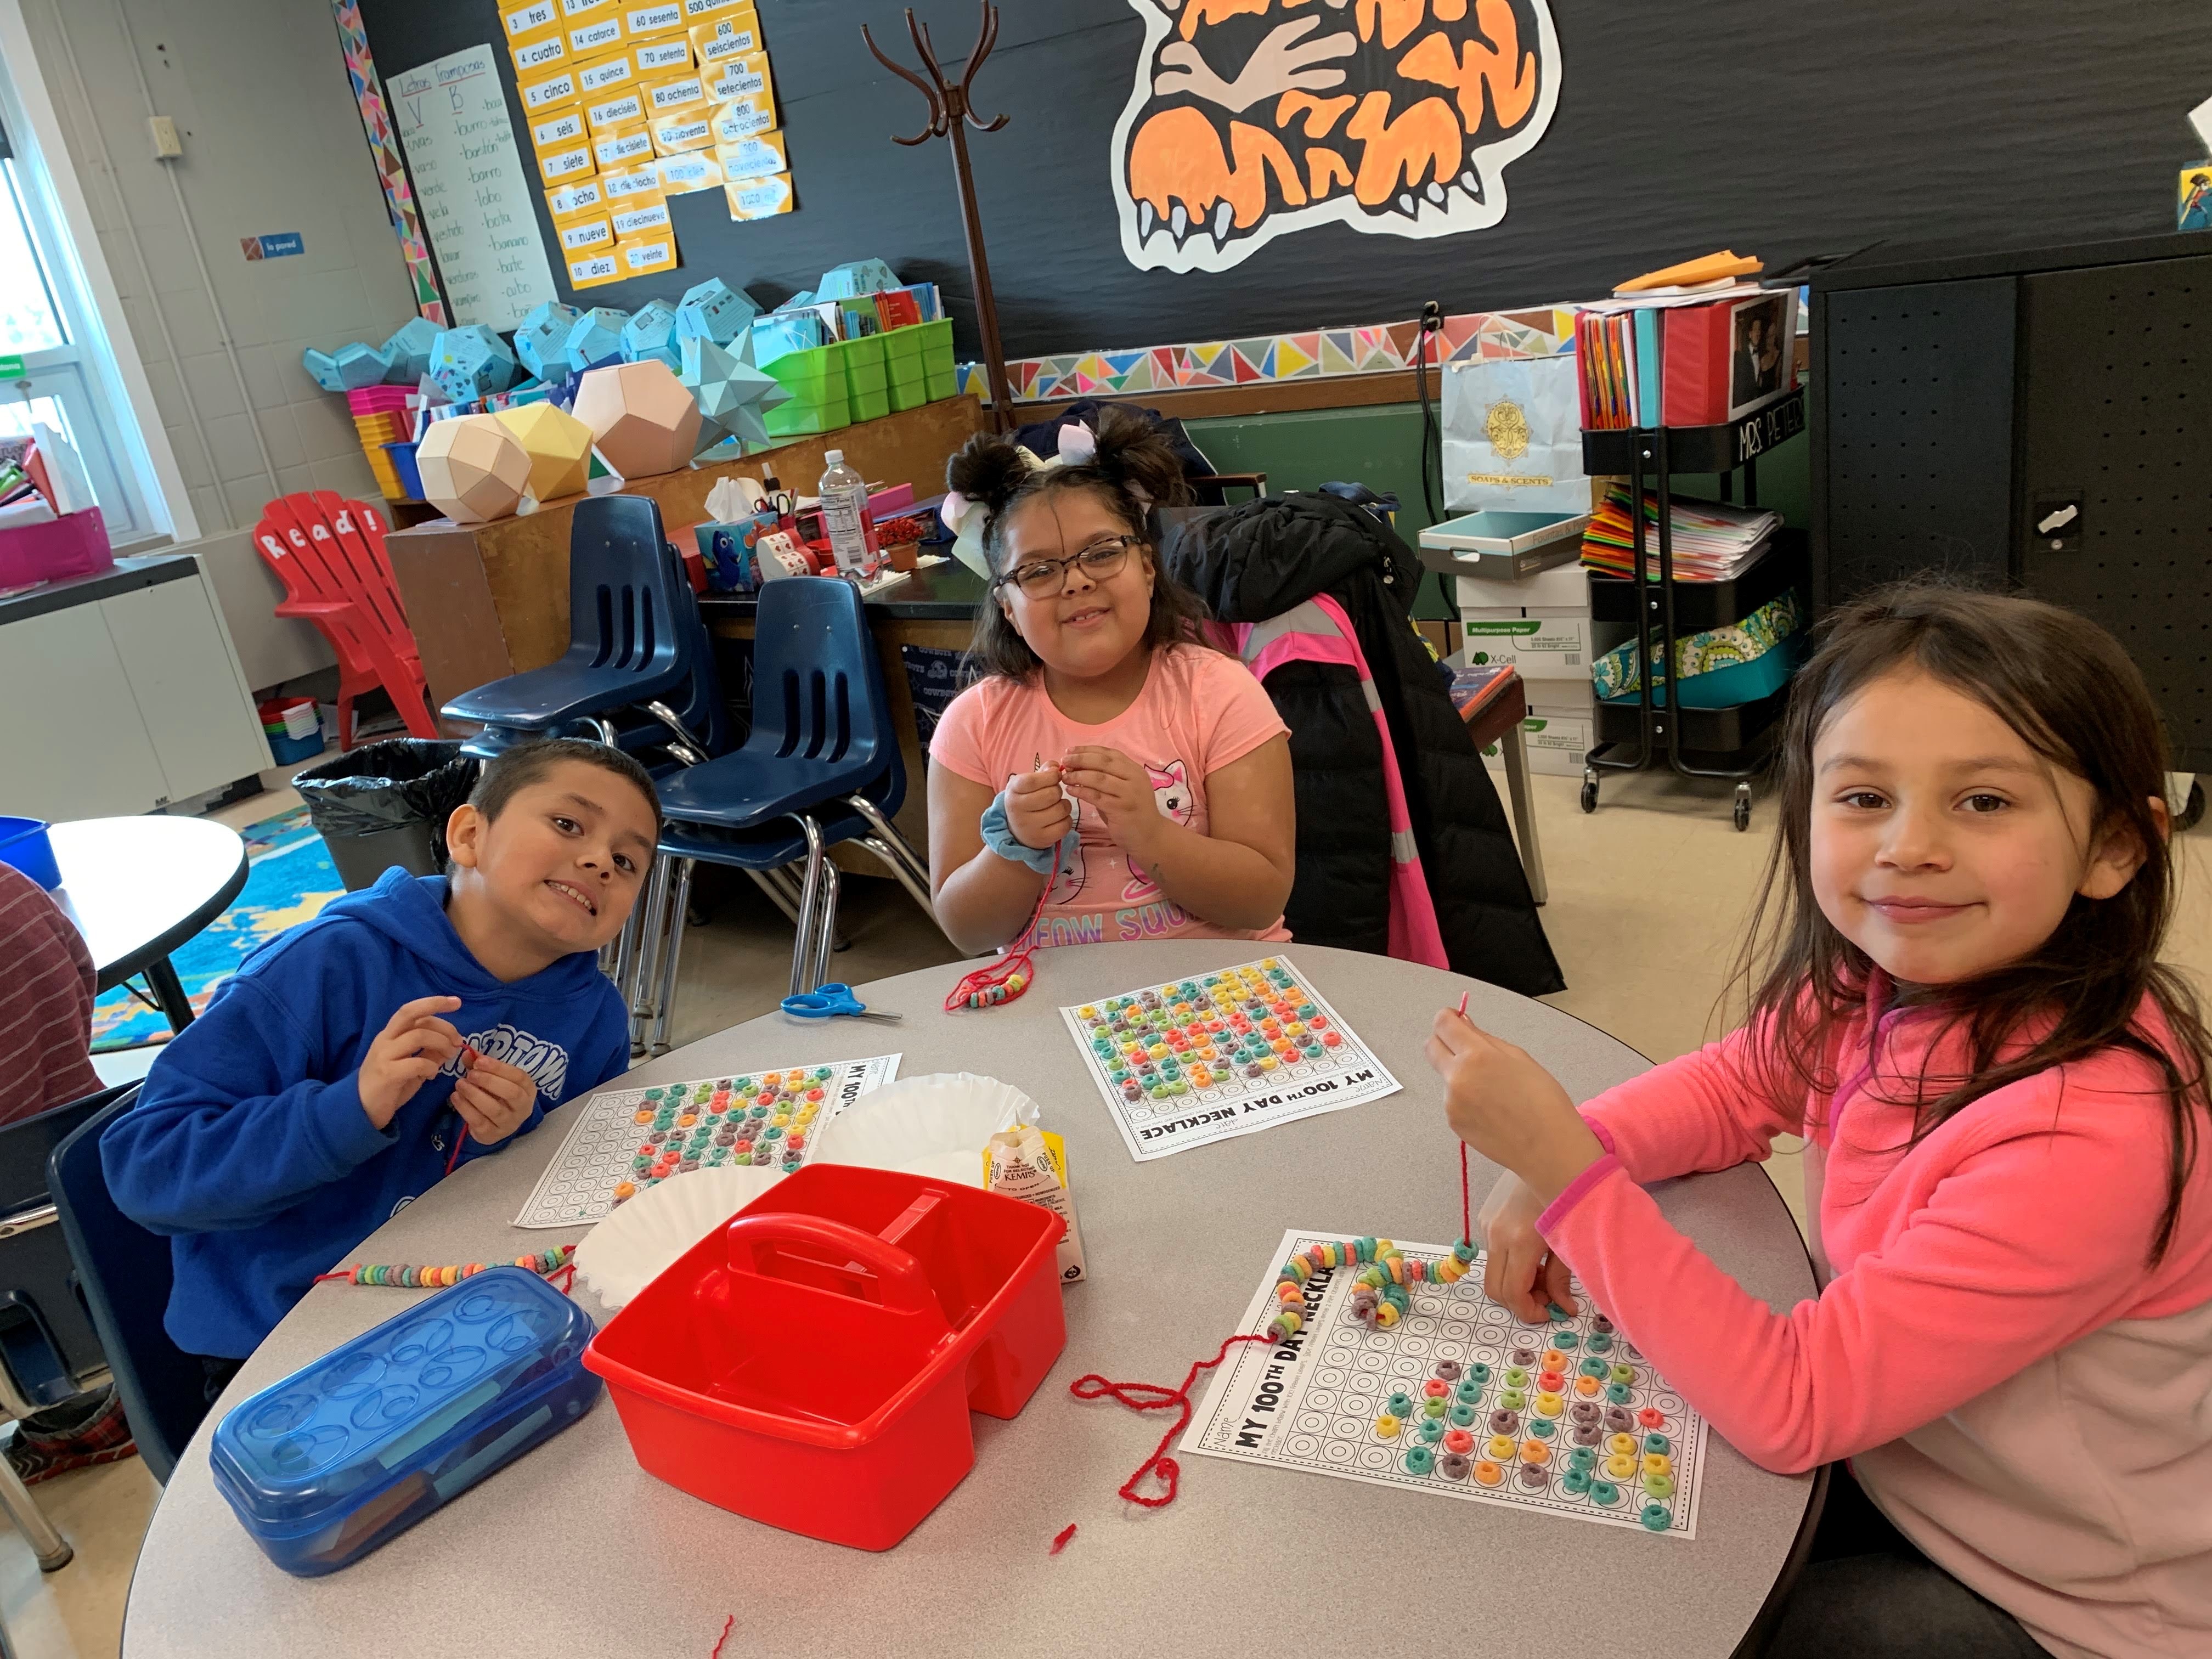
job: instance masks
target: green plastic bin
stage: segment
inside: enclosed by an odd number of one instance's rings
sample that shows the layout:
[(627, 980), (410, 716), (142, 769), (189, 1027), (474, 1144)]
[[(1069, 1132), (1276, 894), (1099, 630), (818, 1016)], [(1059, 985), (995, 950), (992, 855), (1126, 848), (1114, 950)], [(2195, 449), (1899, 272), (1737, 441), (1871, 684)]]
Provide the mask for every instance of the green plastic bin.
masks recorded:
[(927, 379), (927, 395), (931, 402), (959, 395), (958, 374), (956, 367), (948, 366), (941, 369), (933, 368), (928, 370)]
[(842, 397), (845, 392), (843, 360), (836, 354), (837, 347), (825, 346), (788, 352), (765, 365), (764, 371), (792, 392), (793, 403), (818, 403), (833, 394)]
[(797, 398), (767, 411), (763, 419), (770, 435), (780, 437), (804, 435), (838, 429), (851, 423), (852, 416), (848, 398), (842, 394), (817, 399)]
[(955, 362), (951, 319), (944, 319), (899, 331), (919, 337), (921, 355), (926, 369), (933, 374), (941, 373), (957, 374)]

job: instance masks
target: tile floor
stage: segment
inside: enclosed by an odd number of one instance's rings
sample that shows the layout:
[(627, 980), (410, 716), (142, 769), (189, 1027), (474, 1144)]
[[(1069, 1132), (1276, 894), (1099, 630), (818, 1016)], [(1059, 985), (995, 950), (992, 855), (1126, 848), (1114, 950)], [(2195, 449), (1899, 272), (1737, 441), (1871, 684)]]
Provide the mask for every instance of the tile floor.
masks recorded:
[[(1672, 1057), (1719, 1033), (1719, 1006), (1743, 918), (1769, 845), (1773, 817), (1763, 799), (1748, 834), (1730, 828), (1724, 794), (1667, 779), (1608, 780), (1604, 802), (1593, 816), (1577, 811), (1575, 779), (1538, 776), (1534, 784), (1551, 893), (1544, 921), (1571, 987), (1549, 1000), (1656, 1060)], [(117, 1652), (124, 1603), (138, 1540), (158, 1491), (135, 1460), (58, 1479), (34, 1489), (41, 1504), (78, 1551), (73, 1565), (43, 1578), (21, 1539), (0, 1528), (0, 1618), (22, 1659), (107, 1659)], [(788, 924), (746, 880), (706, 890), (710, 921), (688, 935), (673, 1035), (679, 1044), (770, 1010), (782, 995), (790, 958)], [(951, 959), (950, 947), (892, 881), (848, 879), (840, 919), (850, 946), (834, 958), (835, 975), (858, 983)], [(2173, 957), (2212, 987), (2212, 825), (2184, 838), (2183, 907), (2173, 933)], [(210, 815), (237, 828), (283, 811), (297, 800), (286, 768), (264, 776), (269, 792)], [(1802, 1203), (1796, 1160), (1784, 1151), (1768, 1169), (1794, 1210)]]

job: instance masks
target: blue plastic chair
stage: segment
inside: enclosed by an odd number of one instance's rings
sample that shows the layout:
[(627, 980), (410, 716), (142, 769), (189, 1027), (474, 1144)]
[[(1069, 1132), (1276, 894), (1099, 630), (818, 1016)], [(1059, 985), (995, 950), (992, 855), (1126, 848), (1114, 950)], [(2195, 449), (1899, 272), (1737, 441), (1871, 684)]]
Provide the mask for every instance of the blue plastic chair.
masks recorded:
[[(731, 746), (731, 720), (715, 666), (712, 639), (674, 549), (663, 549), (672, 566), (672, 601), (687, 676), (677, 691), (639, 708), (624, 706), (581, 715), (556, 727), (537, 729), (497, 725), (484, 726), (462, 745), (465, 752), (487, 761), (506, 750), (551, 736), (603, 742), (642, 759), (656, 774), (726, 753)], [(655, 750), (665, 750), (676, 759), (665, 764), (657, 759)]]
[(586, 498), (574, 508), (570, 544), (571, 645), (559, 661), (476, 688), (444, 705), (444, 715), (496, 730), (488, 744), (493, 752), (523, 738), (570, 734), (582, 723), (662, 702), (696, 677), (704, 632), (678, 562), (667, 553), (658, 506), (650, 497), (618, 495)]
[(84, 1391), (79, 1379), (96, 1373), (106, 1363), (93, 1325), (76, 1295), (74, 1266), (49, 1190), (47, 1164), (52, 1150), (92, 1115), (137, 1086), (134, 1083), (106, 1090), (0, 1127), (0, 1400), (18, 1417), (69, 1401)]
[(47, 1162), (48, 1185), (78, 1274), (78, 1285), (105, 1352), (141, 1456), (158, 1481), (166, 1482), (208, 1409), (205, 1370), (198, 1357), (182, 1352), (167, 1335), (163, 1322), (173, 1284), (171, 1242), (139, 1225), (118, 1209), (108, 1190), (98, 1146), (105, 1128), (135, 1103), (138, 1086), (133, 1085), (60, 1142)]
[[(632, 978), (638, 1045), (655, 1054), (666, 1050), (678, 973), (683, 921), (696, 864), (703, 860), (746, 870), (795, 922), (791, 991), (807, 992), (826, 978), (840, 878), (826, 849), (842, 842), (858, 844), (886, 866), (933, 920), (927, 865), (890, 823), (904, 798), (905, 775), (878, 658), (857, 590), (841, 579), (793, 577), (763, 586), (757, 613), (752, 728), (744, 744), (726, 756), (675, 773), (659, 785), (665, 824), (653, 878), (643, 902), (642, 945)], [(794, 863), (805, 866), (795, 892), (785, 870)]]

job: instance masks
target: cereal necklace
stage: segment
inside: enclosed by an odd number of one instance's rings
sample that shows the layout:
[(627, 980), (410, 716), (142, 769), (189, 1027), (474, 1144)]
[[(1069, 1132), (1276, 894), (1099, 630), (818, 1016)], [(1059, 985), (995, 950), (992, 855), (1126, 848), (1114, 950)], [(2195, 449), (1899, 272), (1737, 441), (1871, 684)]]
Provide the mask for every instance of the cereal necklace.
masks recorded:
[(384, 1285), (407, 1287), (440, 1287), (451, 1285), (497, 1267), (514, 1265), (547, 1278), (570, 1266), (575, 1246), (565, 1245), (505, 1261), (440, 1266), (363, 1264), (318, 1276), (313, 1282), (342, 1281), (357, 1285)]

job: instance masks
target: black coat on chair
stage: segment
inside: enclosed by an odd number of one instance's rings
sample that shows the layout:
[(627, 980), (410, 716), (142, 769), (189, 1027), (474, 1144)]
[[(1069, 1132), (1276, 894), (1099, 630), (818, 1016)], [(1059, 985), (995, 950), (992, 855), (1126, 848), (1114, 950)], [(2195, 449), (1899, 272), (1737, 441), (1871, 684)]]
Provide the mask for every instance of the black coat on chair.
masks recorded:
[[(1418, 849), (1448, 957), (1454, 970), (1529, 995), (1562, 990), (1565, 982), (1540, 921), (1503, 807), (1441, 672), (1409, 619), (1420, 568), (1397, 534), (1367, 508), (1322, 495), (1264, 499), (1170, 526), (1160, 553), (1167, 574), (1198, 592), (1221, 622), (1258, 624), (1322, 593), (1344, 606), (1369, 665), (1396, 757)], [(1285, 920), (1296, 939), (1387, 955), (1392, 865), (1380, 734), (1352, 670), (1334, 665), (1290, 661), (1267, 676), (1265, 686), (1290, 731), (1297, 813), (1297, 872)]]

